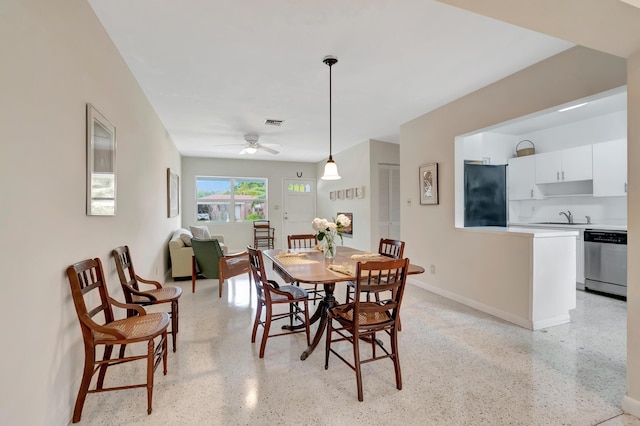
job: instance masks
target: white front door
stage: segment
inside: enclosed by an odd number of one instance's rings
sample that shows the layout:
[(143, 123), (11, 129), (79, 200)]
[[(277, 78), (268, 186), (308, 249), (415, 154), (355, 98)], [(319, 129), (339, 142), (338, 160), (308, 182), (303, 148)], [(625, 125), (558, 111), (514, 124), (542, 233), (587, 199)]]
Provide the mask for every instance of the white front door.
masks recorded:
[(307, 179), (284, 179), (283, 184), (283, 192), (284, 196), (283, 209), (283, 223), (282, 248), (287, 247), (287, 236), (295, 234), (304, 234), (315, 233), (311, 226), (316, 213), (316, 199), (315, 180)]

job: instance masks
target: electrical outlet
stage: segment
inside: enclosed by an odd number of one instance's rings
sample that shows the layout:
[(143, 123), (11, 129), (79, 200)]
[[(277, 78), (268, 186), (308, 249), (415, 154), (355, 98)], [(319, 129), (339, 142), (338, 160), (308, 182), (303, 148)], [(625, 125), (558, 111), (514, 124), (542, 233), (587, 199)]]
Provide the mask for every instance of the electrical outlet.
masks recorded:
[(436, 273), (435, 270), (435, 265), (433, 264), (431, 265), (430, 266), (430, 272), (431, 274), (435, 274)]

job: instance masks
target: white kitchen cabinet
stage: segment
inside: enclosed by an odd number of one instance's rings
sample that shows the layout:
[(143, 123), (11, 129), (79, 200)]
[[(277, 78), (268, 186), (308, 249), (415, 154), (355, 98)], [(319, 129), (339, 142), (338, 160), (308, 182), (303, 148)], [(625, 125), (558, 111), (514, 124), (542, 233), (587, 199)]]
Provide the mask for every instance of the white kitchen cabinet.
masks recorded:
[(611, 141), (593, 144), (593, 196), (627, 196), (627, 143), (625, 138)]
[(592, 165), (592, 145), (586, 145), (578, 147), (557, 151), (548, 152), (535, 155), (536, 161), (535, 169), (536, 171), (536, 183), (541, 184), (589, 180), (593, 178)]
[(535, 182), (535, 167), (536, 161), (534, 155), (514, 158), (508, 160), (508, 200), (520, 200), (541, 199), (542, 195)]

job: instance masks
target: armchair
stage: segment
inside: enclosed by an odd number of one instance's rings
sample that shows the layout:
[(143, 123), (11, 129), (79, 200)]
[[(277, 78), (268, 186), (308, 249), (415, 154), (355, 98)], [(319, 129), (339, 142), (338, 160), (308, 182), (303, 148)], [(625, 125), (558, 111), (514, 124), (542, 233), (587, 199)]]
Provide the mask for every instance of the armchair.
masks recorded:
[(224, 280), (244, 273), (248, 273), (251, 284), (251, 276), (249, 259), (247, 251), (225, 256), (217, 240), (216, 239), (204, 240), (194, 238), (191, 240), (193, 249), (192, 264), (192, 292), (195, 292), (195, 285), (198, 274), (210, 279), (218, 279), (219, 283), (219, 297), (222, 298), (222, 288)]

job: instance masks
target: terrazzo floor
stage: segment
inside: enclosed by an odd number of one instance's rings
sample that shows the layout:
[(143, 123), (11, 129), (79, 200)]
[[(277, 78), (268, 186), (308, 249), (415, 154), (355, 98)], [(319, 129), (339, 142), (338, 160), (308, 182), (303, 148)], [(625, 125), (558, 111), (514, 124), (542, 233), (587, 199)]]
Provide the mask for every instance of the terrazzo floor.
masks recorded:
[[(622, 414), (620, 406), (625, 392), (626, 348), (626, 304), (622, 301), (579, 291), (577, 309), (573, 311), (571, 323), (534, 332), (529, 331), (411, 285), (407, 285), (402, 308), (402, 331), (398, 337), (404, 390), (397, 391), (391, 361), (381, 361), (363, 365), (364, 402), (358, 402), (354, 373), (335, 357), (331, 358), (328, 371), (324, 369), (324, 343), (304, 362), (298, 358), (306, 346), (303, 334), (269, 338), (264, 359), (258, 357), (260, 331), (255, 345), (249, 341), (255, 308), (255, 296), (245, 276), (228, 281), (219, 300), (217, 280), (198, 280), (195, 294), (191, 292), (190, 280), (166, 284), (183, 286), (184, 292), (180, 300), (180, 328), (177, 352), (168, 355), (168, 374), (164, 377), (160, 369), (156, 371), (152, 415), (146, 413), (146, 390), (138, 389), (88, 395), (80, 424), (93, 425), (511, 425), (579, 425), (638, 426), (640, 419)], [(144, 379), (144, 363), (132, 363), (109, 370), (106, 384), (115, 385)], [(339, 283), (336, 289), (337, 298), (345, 296)]]

